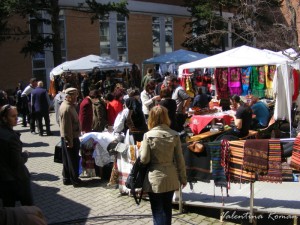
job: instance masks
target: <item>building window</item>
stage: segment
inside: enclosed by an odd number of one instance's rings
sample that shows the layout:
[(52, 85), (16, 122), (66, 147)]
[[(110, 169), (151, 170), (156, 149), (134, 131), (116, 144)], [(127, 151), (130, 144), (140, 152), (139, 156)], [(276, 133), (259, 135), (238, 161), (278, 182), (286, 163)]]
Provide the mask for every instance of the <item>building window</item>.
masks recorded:
[[(45, 84), (46, 82), (46, 68), (45, 56), (45, 52), (41, 52), (43, 53), (37, 53), (32, 56), (32, 73), (33, 77), (37, 78), (37, 80), (42, 80)], [(30, 26), (31, 38), (33, 39), (40, 35), (42, 35), (45, 33), (43, 23), (34, 18), (30, 18)], [(41, 15), (42, 16), (43, 16), (42, 12)]]
[(100, 55), (103, 56), (109, 56), (114, 59), (116, 60), (123, 61), (127, 61), (128, 57), (127, 52), (127, 22), (126, 17), (115, 13), (110, 13), (110, 15), (106, 17), (101, 18), (100, 23)]
[[(44, 83), (45, 88), (47, 83), (48, 85), (49, 78), (47, 75), (47, 70), (49, 73), (49, 69), (54, 67), (53, 66), (53, 55), (52, 50), (49, 46), (49, 48), (45, 48), (43, 52), (41, 53), (37, 53), (32, 56), (32, 75), (39, 80), (42, 80)], [(36, 36), (41, 35), (45, 37), (51, 33), (52, 33), (52, 29), (50, 24), (47, 24), (43, 23), (32, 17), (31, 19), (30, 17), (30, 27), (31, 37), (33, 40)], [(62, 60), (62, 61), (66, 61), (67, 55), (66, 46), (65, 23), (65, 19), (63, 10), (61, 10), (59, 19), (60, 21), (61, 48)], [(40, 12), (41, 17), (46, 19), (50, 19), (50, 15), (45, 12)]]
[(173, 38), (173, 18), (171, 17), (167, 17), (161, 16), (159, 17), (153, 17), (152, 20), (152, 26), (153, 46), (153, 55), (154, 57), (162, 54), (168, 53), (173, 51), (174, 47), (173, 48), (174, 43)]

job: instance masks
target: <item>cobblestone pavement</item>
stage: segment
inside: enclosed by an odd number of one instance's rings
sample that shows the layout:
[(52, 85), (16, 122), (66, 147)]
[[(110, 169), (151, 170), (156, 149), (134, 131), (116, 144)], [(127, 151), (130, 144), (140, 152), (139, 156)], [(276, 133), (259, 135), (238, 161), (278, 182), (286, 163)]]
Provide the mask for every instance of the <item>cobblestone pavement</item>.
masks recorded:
[[(118, 189), (111, 189), (107, 188), (107, 181), (103, 181), (99, 178), (87, 179), (88, 184), (86, 187), (76, 188), (72, 186), (64, 186), (62, 180), (62, 165), (53, 161), (54, 150), (55, 146), (59, 141), (59, 128), (55, 123), (54, 114), (51, 112), (51, 129), (54, 136), (40, 136), (31, 134), (29, 128), (19, 125), (14, 129), (21, 132), (21, 139), (24, 145), (23, 149), (30, 151), (30, 157), (27, 163), (33, 183), (33, 190), (35, 205), (41, 208), (49, 224), (106, 224), (110, 225), (117, 224), (130, 224), (141, 225), (152, 224), (150, 205), (149, 201), (142, 201), (140, 206), (136, 206), (133, 198), (126, 196), (120, 196)], [(218, 219), (207, 217), (194, 213), (179, 214), (178, 210), (174, 209), (172, 222), (177, 225), (186, 224), (234, 224), (232, 223), (221, 223)]]

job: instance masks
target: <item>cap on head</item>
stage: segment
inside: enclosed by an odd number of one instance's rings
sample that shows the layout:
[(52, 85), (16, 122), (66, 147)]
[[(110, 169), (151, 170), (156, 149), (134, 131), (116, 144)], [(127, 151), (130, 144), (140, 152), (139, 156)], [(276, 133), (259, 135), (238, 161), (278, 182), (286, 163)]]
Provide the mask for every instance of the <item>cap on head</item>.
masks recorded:
[(69, 95), (75, 94), (79, 92), (78, 91), (76, 88), (67, 88), (65, 91), (66, 94)]

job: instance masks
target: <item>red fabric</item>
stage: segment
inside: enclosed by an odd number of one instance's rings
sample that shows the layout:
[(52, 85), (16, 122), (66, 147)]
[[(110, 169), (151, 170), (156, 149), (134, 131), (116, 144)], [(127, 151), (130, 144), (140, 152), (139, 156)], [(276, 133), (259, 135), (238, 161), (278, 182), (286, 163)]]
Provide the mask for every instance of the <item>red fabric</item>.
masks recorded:
[(294, 92), (292, 97), (292, 101), (296, 101), (298, 97), (299, 93), (299, 72), (297, 70), (293, 69), (294, 86)]
[(83, 99), (80, 105), (79, 114), (79, 121), (81, 126), (81, 130), (84, 132), (90, 132), (92, 131), (93, 113), (93, 108), (91, 100), (90, 101), (89, 97), (87, 97)]
[(119, 112), (121, 112), (123, 109), (123, 104), (119, 101), (114, 99), (113, 101), (112, 99), (112, 101), (108, 103), (107, 108), (108, 125), (111, 126), (113, 126), (115, 120)]
[(226, 125), (230, 125), (231, 121), (231, 117), (228, 115), (218, 115), (220, 116), (212, 115), (195, 115), (191, 118), (189, 126), (194, 134), (199, 134), (212, 120), (216, 118), (219, 119), (223, 119), (225, 124)]

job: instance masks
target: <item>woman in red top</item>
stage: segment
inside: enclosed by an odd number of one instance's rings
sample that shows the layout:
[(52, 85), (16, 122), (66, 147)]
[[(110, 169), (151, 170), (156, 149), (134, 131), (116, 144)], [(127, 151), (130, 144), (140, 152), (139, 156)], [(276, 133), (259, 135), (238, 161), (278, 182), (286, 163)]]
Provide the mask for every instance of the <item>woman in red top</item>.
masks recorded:
[(117, 89), (114, 93), (114, 99), (110, 102), (108, 102), (107, 107), (108, 127), (109, 126), (113, 126), (115, 120), (119, 112), (121, 112), (123, 109), (123, 103), (122, 103), (124, 95), (124, 91), (120, 89)]

